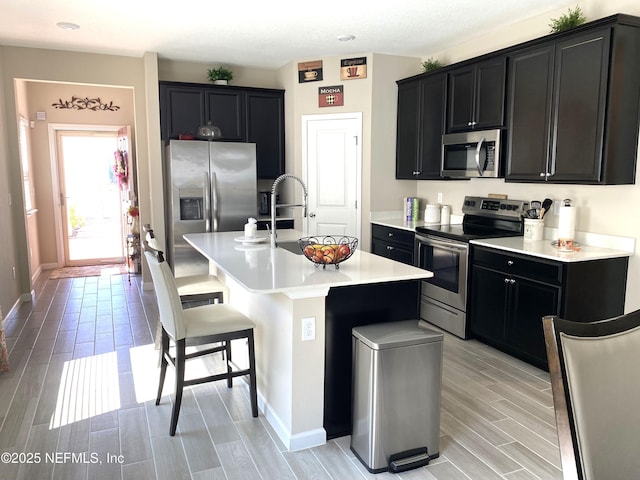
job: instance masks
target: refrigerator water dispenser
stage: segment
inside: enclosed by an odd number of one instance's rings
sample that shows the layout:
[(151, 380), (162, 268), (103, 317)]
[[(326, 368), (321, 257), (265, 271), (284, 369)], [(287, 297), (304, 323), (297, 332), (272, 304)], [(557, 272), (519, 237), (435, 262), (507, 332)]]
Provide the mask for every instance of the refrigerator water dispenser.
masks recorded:
[(204, 220), (203, 197), (180, 197), (180, 220), (184, 221), (193, 220)]

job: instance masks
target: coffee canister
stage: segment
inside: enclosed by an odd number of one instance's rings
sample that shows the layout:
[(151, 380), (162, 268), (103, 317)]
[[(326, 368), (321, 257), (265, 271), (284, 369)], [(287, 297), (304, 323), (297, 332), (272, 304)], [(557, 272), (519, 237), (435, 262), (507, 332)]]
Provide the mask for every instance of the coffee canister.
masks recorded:
[(440, 224), (445, 225), (450, 225), (451, 207), (450, 205), (442, 205), (441, 210), (441, 219)]
[(424, 219), (425, 223), (429, 223), (433, 224), (436, 223), (440, 223), (441, 217), (441, 212), (439, 204), (428, 203), (426, 206)]

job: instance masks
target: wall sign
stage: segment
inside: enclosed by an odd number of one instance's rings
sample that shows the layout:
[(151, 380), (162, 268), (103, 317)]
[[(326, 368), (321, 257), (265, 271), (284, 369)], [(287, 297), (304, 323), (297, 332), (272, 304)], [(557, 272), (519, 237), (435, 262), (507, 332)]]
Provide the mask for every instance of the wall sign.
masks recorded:
[(304, 62), (298, 63), (298, 71), (299, 83), (304, 83), (323, 80), (323, 74), (322, 59), (317, 61)]
[(323, 107), (344, 106), (344, 94), (342, 85), (338, 85), (334, 86), (319, 87), (318, 91), (319, 93), (319, 107)]
[(341, 80), (346, 80), (367, 78), (367, 70), (366, 57), (357, 57), (359, 58), (343, 59), (341, 61), (341, 67), (340, 72)]

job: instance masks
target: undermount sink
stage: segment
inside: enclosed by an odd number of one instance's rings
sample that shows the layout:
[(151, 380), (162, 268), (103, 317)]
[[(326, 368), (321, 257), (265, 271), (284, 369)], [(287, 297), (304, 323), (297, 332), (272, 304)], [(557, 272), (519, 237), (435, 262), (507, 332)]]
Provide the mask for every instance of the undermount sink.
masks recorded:
[(297, 241), (286, 241), (282, 242), (277, 242), (277, 246), (278, 248), (282, 248), (293, 253), (298, 255), (302, 255), (302, 252)]

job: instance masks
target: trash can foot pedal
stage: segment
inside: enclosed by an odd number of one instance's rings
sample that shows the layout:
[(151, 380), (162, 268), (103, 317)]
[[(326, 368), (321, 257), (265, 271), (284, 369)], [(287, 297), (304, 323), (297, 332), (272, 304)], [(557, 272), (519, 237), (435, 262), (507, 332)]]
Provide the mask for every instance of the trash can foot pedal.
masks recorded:
[(427, 447), (422, 447), (401, 452), (394, 454), (389, 457), (389, 464), (388, 471), (392, 473), (396, 473), (424, 466), (428, 464), (430, 460)]

